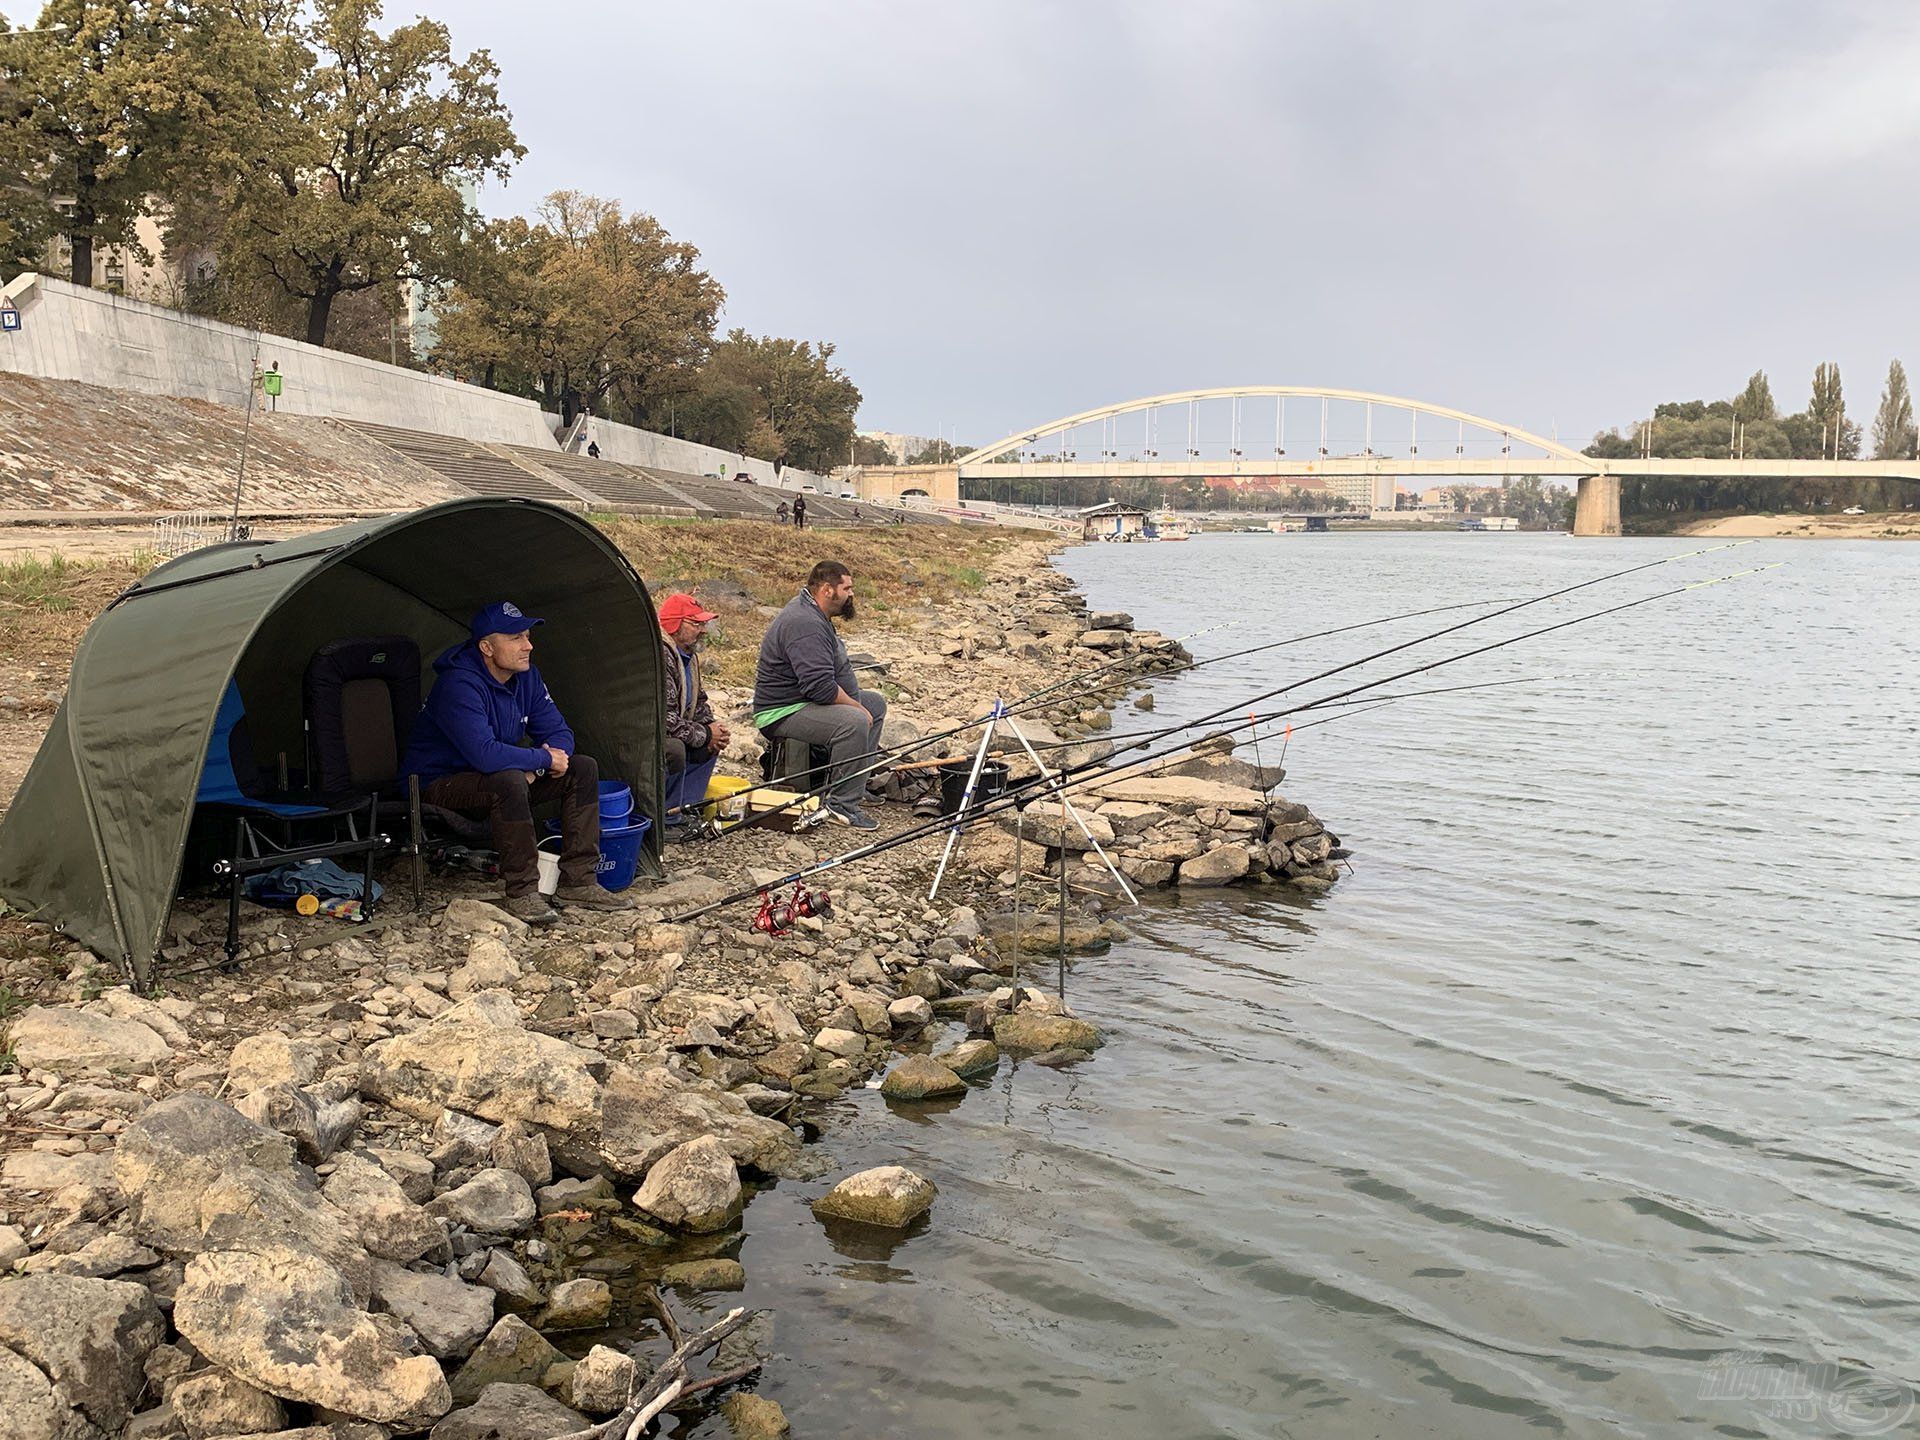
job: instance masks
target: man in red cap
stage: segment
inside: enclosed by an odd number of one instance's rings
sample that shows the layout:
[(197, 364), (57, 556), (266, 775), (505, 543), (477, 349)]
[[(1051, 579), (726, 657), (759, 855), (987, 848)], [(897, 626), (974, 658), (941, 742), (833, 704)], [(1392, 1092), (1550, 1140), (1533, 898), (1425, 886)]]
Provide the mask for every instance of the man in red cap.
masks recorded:
[(690, 594), (674, 593), (661, 602), (658, 613), (663, 639), (663, 686), (667, 736), (664, 749), (666, 775), (667, 840), (686, 834), (677, 828), (691, 820), (694, 808), (703, 798), (717, 758), (731, 737), (726, 725), (716, 720), (701, 678), (698, 649), (715, 614), (707, 610)]

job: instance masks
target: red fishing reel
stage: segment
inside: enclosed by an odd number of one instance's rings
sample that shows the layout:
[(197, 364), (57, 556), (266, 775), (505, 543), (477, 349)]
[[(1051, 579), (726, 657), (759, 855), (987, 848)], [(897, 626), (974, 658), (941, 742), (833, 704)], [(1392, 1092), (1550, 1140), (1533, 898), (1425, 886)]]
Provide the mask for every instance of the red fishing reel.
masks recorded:
[(813, 916), (828, 918), (833, 914), (830, 897), (826, 891), (809, 891), (796, 880), (791, 896), (777, 901), (770, 890), (760, 891), (760, 906), (751, 927), (776, 939), (790, 932), (798, 918)]

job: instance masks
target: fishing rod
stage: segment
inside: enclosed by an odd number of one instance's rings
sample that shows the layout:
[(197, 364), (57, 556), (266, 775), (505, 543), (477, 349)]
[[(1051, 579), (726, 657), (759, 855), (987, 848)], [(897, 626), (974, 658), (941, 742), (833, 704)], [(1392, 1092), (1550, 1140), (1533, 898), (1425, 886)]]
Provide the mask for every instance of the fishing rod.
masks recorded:
[[(1343, 705), (1372, 703), (1536, 682), (1560, 678), (1556, 675), (1520, 677), (1506, 680), (1489, 681), (1381, 696), (1370, 697), (1365, 701), (1334, 702)], [(1185, 728), (1181, 722), (1172, 722), (1153, 729), (1103, 735), (1096, 738), (1108, 741), (1161, 738)], [(1261, 723), (1324, 707), (1315, 702), (1290, 709), (1249, 716), (1250, 720)], [(1096, 742), (1092, 740), (1034, 742), (1032, 749), (1043, 751), (1075, 748)]]
[[(895, 747), (868, 751), (846, 763), (872, 762), (844, 777), (839, 783), (858, 778), (865, 778), (897, 764), (901, 757), (1031, 708), (1035, 698), (1066, 682), (1057, 682), (977, 718)], [(1362, 629), (1430, 615), (1511, 602), (1485, 599), (1424, 608), (1293, 636), (1154, 672), (1156, 676), (1167, 677), (1230, 659)], [(755, 815), (755, 823), (825, 796), (836, 785), (826, 784), (800, 793)], [(731, 800), (770, 789), (787, 790), (785, 782), (772, 781), (753, 784), (726, 797)], [(1093, 675), (1119, 664), (1132, 664), (1132, 658), (1097, 667), (1072, 679)], [(670, 815), (698, 807), (705, 801), (688, 801), (665, 812)], [(1096, 743), (1104, 737), (1096, 737), (1074, 743)]]
[[(1074, 771), (1063, 770), (1050, 779), (1036, 777), (974, 807), (969, 824), (1094, 783), (1109, 784), (1121, 780), (1143, 778), (1157, 771), (1137, 768), (1159, 760), (1163, 769), (1191, 758), (1189, 746), (1179, 745), (1151, 754), (1120, 770), (1084, 768)], [(1391, 676), (1365, 682), (1314, 702), (1321, 705), (1385, 684), (1654, 602), (1779, 567), (1776, 563), (1679, 586), (1451, 655)], [(943, 816), (803, 867), (765, 885), (740, 890), (670, 918), (667, 923), (684, 923), (738, 902), (887, 851), (942, 832), (960, 821)], [(1226, 727), (1222, 733), (1233, 734), (1244, 726)], [(1637, 566), (1621, 573), (1632, 573), (1648, 566)], [(1031, 790), (1039, 791), (1029, 799), (1022, 798)]]
[[(1285, 640), (1265, 643), (1193, 664), (1189, 669), (1305, 641), (1403, 619), (1496, 603), (1502, 608), (1436, 630), (1257, 695), (1247, 703), (1256, 705), (1277, 696), (1448, 635), (1557, 598), (1653, 568), (1751, 544), (1753, 540), (1739, 540), (1643, 562), (1518, 601), (1458, 603), (1415, 611), (1381, 620), (1358, 622)], [(1237, 702), (1171, 728), (1161, 734), (1173, 734), (1211, 723), (1239, 709)], [(761, 813), (764, 817), (805, 802), (813, 792)], [(1118, 751), (1143, 748), (1148, 741), (1136, 741)], [(870, 774), (884, 766), (876, 764), (860, 774)]]
[[(1664, 565), (1754, 543), (1750, 540), (1741, 540), (1638, 564), (1505, 605), (1500, 609), (1453, 624), (1256, 695), (1251, 700), (1233, 703), (1183, 724), (1180, 729), (1196, 728), (1237, 712), (1242, 704), (1256, 705), (1286, 693), (1460, 631), (1578, 591)], [(1387, 678), (1383, 683), (1423, 671), (1424, 667)], [(1143, 748), (1137, 742), (1122, 749)], [(1341, 694), (1356, 693), (1363, 686)]]
[[(869, 766), (862, 774), (872, 774), (899, 757), (979, 727), (995, 717), (991, 713), (944, 730), (891, 748), (885, 747), (861, 753), (845, 763), (853, 764), (878, 759), (878, 763)], [(1100, 674), (1117, 667), (1136, 663), (1142, 657), (1135, 655), (1102, 664), (1068, 677), (1048, 689)], [(1174, 638), (1177, 644), (1225, 629), (1235, 628), (1245, 622), (1234, 620)], [(756, 784), (732, 793), (728, 798), (733, 799), (768, 789), (787, 789), (785, 782), (775, 780)], [(664, 813), (669, 816), (708, 803), (702, 800), (686, 802), (679, 806), (669, 807)], [(806, 792), (797, 798), (802, 800), (824, 794), (831, 787), (823, 786), (818, 790)], [(854, 666), (856, 670), (885, 670), (884, 662)], [(778, 813), (771, 809), (763, 814)]]

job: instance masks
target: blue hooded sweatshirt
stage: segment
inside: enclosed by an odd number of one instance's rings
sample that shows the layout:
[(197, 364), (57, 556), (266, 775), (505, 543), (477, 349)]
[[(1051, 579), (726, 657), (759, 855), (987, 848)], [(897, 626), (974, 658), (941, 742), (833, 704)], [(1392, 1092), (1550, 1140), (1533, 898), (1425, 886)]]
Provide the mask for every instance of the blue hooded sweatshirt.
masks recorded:
[(573, 753), (576, 741), (535, 667), (502, 683), (493, 678), (473, 641), (449, 648), (434, 662), (438, 678), (414, 726), (402, 767), (403, 773), (419, 776), (423, 785), (448, 774), (464, 772), (546, 771), (549, 759), (542, 750), (530, 753), (526, 743)]

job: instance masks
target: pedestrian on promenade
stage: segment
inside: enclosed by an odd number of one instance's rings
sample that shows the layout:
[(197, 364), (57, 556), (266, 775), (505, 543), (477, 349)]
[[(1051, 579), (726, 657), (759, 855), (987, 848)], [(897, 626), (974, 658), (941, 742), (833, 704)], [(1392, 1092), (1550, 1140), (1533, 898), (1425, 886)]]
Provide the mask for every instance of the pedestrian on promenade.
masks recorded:
[(806, 522), (806, 501), (804, 495), (800, 495), (795, 498), (793, 506), (793, 523), (796, 529), (804, 529)]

